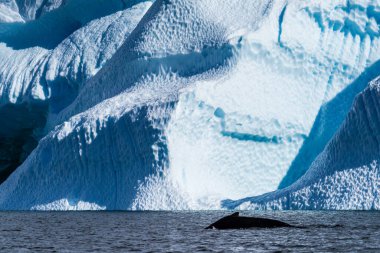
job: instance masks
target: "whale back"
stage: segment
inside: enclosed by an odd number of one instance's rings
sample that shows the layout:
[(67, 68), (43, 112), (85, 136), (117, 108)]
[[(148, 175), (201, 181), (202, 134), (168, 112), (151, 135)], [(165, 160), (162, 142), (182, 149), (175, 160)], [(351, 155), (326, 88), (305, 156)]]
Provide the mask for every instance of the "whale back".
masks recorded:
[(230, 217), (239, 217), (239, 212), (234, 212), (236, 213), (231, 214)]
[(236, 212), (232, 214), (224, 217), (205, 228), (208, 229), (213, 229), (211, 228), (220, 229), (236, 229), (259, 228), (267, 228), (286, 227), (290, 227), (292, 226), (284, 222), (276, 220), (264, 218), (259, 218), (251, 217), (239, 216), (239, 212)]

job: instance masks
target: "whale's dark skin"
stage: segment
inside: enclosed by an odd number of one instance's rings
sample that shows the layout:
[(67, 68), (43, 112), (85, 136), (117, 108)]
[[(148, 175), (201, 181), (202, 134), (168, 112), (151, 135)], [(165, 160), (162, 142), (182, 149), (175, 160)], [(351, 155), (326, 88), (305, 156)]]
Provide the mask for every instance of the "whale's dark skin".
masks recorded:
[(291, 225), (281, 221), (271, 219), (263, 218), (259, 218), (239, 216), (239, 212), (236, 212), (231, 215), (224, 217), (223, 218), (205, 228), (208, 229), (237, 229), (260, 228), (269, 228), (288, 227), (292, 227)]

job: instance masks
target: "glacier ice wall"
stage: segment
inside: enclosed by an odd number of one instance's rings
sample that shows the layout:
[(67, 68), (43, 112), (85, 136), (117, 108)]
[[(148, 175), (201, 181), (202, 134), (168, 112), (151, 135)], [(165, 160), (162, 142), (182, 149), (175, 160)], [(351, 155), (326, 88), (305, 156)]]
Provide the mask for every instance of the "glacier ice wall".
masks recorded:
[[(65, 39), (53, 49), (49, 50), (39, 47), (35, 47), (18, 50), (10, 48), (8, 44), (0, 43), (0, 55), (2, 60), (0, 64), (0, 114), (4, 120), (4, 126), (0, 131), (0, 172), (2, 181), (20, 164), (36, 145), (37, 141), (44, 135), (44, 129), (47, 117), (52, 117), (74, 100), (82, 84), (88, 79), (96, 74), (99, 70), (112, 56), (123, 43), (125, 39), (132, 31), (150, 6), (151, 2), (145, 2), (135, 6), (98, 19), (95, 18), (101, 14), (94, 12), (91, 18), (95, 19), (76, 31)], [(52, 16), (46, 18), (45, 22), (51, 21)], [(44, 27), (44, 23), (39, 22), (39, 26)], [(94, 1), (92, 5), (97, 6), (98, 2)], [(22, 38), (17, 38), (18, 41), (23, 42)], [(62, 22), (58, 19), (53, 22)], [(88, 13), (88, 19), (92, 13)], [(42, 28), (41, 32), (45, 32)]]
[[(0, 117), (9, 118), (0, 130), (0, 168), (7, 180), (0, 185), (0, 207), (4, 209), (70, 210), (89, 209), (171, 209), (274, 208), (378, 208), (376, 188), (377, 173), (376, 152), (370, 157), (334, 164), (334, 159), (342, 159), (347, 153), (332, 157), (329, 161), (321, 160), (346, 123), (350, 125), (347, 131), (355, 131), (356, 120), (345, 120), (356, 95), (378, 74), (380, 9), (378, 1), (239, 1), (193, 0), (119, 1), (87, 0), (55, 1), (2, 1), (0, 5)], [(368, 146), (363, 142), (358, 142), (358, 158)], [(302, 197), (291, 204), (284, 204), (291, 194)], [(366, 202), (365, 188), (373, 197), (373, 206)], [(285, 189), (256, 198), (244, 198), (273, 191), (278, 188)], [(337, 201), (338, 196), (346, 188), (344, 201)], [(330, 198), (324, 198), (326, 192), (317, 189), (331, 189)], [(243, 199), (238, 201), (230, 201), (225, 199)], [(367, 185), (360, 189), (356, 184)]]
[(361, 209), (379, 209), (380, 205), (379, 195), (380, 172), (378, 167), (380, 151), (379, 141), (380, 111), (380, 77), (370, 83), (369, 87), (357, 96), (351, 109), (342, 125), (323, 151), (312, 164), (307, 173), (295, 183), (284, 189), (258, 197), (248, 198), (238, 201), (225, 201), (226, 206), (257, 209)]
[[(135, 98), (131, 100), (131, 94), (117, 98), (123, 107), (119, 108), (112, 107), (108, 111), (107, 118), (100, 120), (90, 116), (90, 114), (104, 112), (105, 108), (100, 106), (71, 119), (40, 141), (39, 146), (4, 184), (0, 196), (3, 209), (28, 209), (51, 204), (58, 200), (64, 199), (69, 203), (68, 208), (76, 205), (80, 202), (95, 203), (99, 206), (105, 206), (109, 209), (125, 209), (129, 208), (136, 193), (137, 183), (149, 175), (156, 172), (151, 170), (156, 167), (152, 163), (155, 155), (163, 156), (165, 150), (161, 150), (160, 145), (161, 141), (160, 136), (159, 122), (150, 121), (149, 115), (154, 109), (154, 105), (137, 107), (139, 102), (135, 103), (145, 90), (135, 92)], [(133, 103), (129, 111), (122, 100), (129, 100)], [(163, 117), (159, 120), (165, 120), (166, 111), (162, 111)], [(91, 157), (92, 153), (97, 153), (97, 157)], [(2, 193), (6, 192), (11, 192), (11, 196)], [(105, 103), (113, 103), (118, 102), (114, 100)], [(170, 102), (167, 107), (170, 109)]]
[[(271, 14), (257, 31), (240, 31), (232, 41), (238, 48), (237, 62), (231, 71), (220, 80), (200, 83), (181, 94), (180, 99), (168, 127), (168, 140), (170, 163), (170, 172), (175, 182), (196, 201), (204, 203), (203, 199), (242, 198), (246, 196), (263, 194), (290, 185), (302, 176), (342, 123), (357, 93), (364, 89), (368, 82), (379, 74), (378, 58), (379, 46), (378, 33), (372, 33), (368, 28), (368, 24), (376, 21), (377, 16), (366, 14), (376, 7), (376, 2), (352, 6), (345, 1), (331, 2), (290, 1), (287, 3), (277, 2), (273, 7)], [(339, 27), (340, 23), (353, 25)], [(194, 202), (194, 208), (204, 208), (198, 205)], [(340, 14), (332, 17), (334, 10)]]

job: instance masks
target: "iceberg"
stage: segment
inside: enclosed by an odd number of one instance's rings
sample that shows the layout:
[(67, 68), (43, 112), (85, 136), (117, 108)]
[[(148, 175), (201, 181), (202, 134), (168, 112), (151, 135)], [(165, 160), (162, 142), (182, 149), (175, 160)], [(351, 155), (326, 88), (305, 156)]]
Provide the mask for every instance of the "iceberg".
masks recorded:
[[(0, 170), (3, 181), (0, 186), (0, 208), (9, 210), (149, 210), (218, 209), (222, 208), (249, 209), (379, 209), (378, 193), (377, 108), (380, 44), (380, 11), (378, 1), (237, 1), (195, 0), (115, 1), (37, 1), (33, 6), (27, 1), (22, 5), (9, 1), (0, 1), (0, 115), (4, 122), (0, 128)], [(1, 16), (5, 9), (12, 9), (12, 14)]]
[[(0, 43), (0, 56), (2, 60), (0, 64), (0, 114), (4, 120), (4, 125), (0, 131), (0, 173), (3, 181), (14, 168), (20, 165), (35, 147), (38, 141), (48, 130), (44, 131), (48, 116), (52, 117), (71, 102), (75, 98), (80, 87), (86, 80), (95, 75), (104, 64), (117, 50), (123, 43), (125, 39), (132, 31), (150, 6), (151, 2), (144, 2), (125, 10), (91, 21), (86, 25), (70, 35), (53, 49), (49, 50), (40, 46), (16, 50), (5, 43)], [(17, 40), (23, 42), (22, 37)]]
[(247, 209), (306, 209), (317, 210), (321, 209), (346, 210), (378, 210), (380, 206), (379, 196), (380, 192), (379, 148), (380, 104), (380, 77), (371, 82), (365, 90), (357, 96), (351, 109), (342, 125), (323, 151), (316, 159), (303, 177), (290, 186), (272, 193), (268, 193), (258, 197), (248, 198), (235, 202), (226, 200), (224, 204)]

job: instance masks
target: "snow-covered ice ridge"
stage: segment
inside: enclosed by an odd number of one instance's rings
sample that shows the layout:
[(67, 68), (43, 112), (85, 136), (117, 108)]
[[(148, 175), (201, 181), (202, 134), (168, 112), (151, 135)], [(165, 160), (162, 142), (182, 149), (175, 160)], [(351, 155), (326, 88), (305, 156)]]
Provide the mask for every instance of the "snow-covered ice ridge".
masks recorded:
[(248, 208), (253, 209), (379, 209), (379, 92), (377, 76), (380, 76), (380, 1), (363, 0), (359, 1), (287, 0), (270, 1), (212, 0), (165, 0), (147, 1), (127, 0), (74, 0), (26, 1), (0, 0), (0, 117), (0, 176), (5, 180), (0, 186), (0, 209), (70, 210), (125, 209), (131, 210)]

